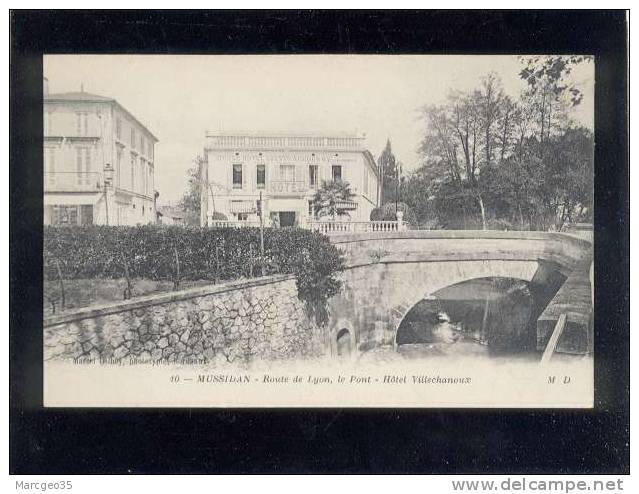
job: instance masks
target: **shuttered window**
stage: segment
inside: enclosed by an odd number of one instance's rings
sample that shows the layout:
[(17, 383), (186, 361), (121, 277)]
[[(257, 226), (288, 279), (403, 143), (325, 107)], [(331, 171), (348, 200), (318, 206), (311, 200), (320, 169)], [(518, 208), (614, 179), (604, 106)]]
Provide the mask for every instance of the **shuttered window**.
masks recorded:
[(241, 189), (242, 187), (243, 180), (242, 165), (240, 164), (234, 164), (232, 173), (233, 187), (235, 189)]

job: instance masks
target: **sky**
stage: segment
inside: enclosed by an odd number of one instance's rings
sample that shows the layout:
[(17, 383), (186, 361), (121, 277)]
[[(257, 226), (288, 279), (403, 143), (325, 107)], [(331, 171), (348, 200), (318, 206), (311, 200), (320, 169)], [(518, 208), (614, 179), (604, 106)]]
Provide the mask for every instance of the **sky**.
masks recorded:
[[(516, 98), (526, 84), (518, 76), (521, 66), (516, 56), (468, 55), (199, 55), (45, 55), (44, 60), (44, 75), (49, 79), (49, 93), (78, 91), (83, 87), (84, 91), (114, 98), (141, 121), (159, 140), (155, 149), (155, 181), (161, 203), (178, 201), (187, 186), (186, 174), (196, 156), (203, 154), (205, 131), (227, 131), (301, 133), (353, 133), (366, 135), (368, 149), (378, 157), (389, 138), (396, 158), (410, 171), (419, 164), (417, 149), (425, 128), (417, 110), (424, 105), (443, 102), (451, 90), (468, 90), (477, 87), (482, 76), (494, 71), (501, 79), (506, 93)], [(577, 66), (570, 78), (584, 92), (584, 98), (572, 116), (578, 123), (594, 128), (594, 63)]]

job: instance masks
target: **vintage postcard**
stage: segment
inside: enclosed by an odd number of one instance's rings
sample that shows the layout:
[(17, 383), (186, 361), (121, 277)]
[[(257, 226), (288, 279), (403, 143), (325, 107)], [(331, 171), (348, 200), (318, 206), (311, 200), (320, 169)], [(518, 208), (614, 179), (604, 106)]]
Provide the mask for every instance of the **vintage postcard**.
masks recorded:
[(566, 54), (545, 56), (309, 55), (45, 55), (43, 60), (44, 294), (43, 320), (44, 404), (48, 407), (499, 407), (589, 408), (593, 406), (593, 262), (594, 56)]

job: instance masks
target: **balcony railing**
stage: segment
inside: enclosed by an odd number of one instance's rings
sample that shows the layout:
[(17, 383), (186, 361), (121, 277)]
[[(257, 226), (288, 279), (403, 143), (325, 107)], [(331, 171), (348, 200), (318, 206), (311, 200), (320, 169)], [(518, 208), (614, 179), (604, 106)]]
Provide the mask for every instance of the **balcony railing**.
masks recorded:
[(103, 185), (102, 174), (99, 172), (49, 172), (43, 174), (44, 182), (44, 192), (94, 192), (102, 190)]
[(402, 221), (328, 221), (311, 221), (307, 222), (307, 228), (324, 234), (345, 233), (387, 232), (393, 232), (405, 230), (405, 223)]
[(208, 226), (212, 228), (236, 228), (259, 227), (260, 223), (256, 221), (250, 221), (228, 220), (209, 220)]
[(207, 147), (213, 149), (303, 149), (350, 150), (364, 150), (364, 138), (356, 136), (300, 136), (290, 135), (286, 136), (280, 135), (217, 135), (214, 133), (207, 133)]

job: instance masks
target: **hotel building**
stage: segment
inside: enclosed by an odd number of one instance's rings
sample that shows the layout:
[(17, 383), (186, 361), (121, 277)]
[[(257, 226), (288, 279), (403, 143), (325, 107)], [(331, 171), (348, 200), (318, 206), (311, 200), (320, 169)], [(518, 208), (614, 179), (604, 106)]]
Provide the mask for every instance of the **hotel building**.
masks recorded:
[(200, 169), (202, 188), (201, 225), (213, 226), (220, 223), (220, 212), (231, 222), (245, 222), (249, 224), (258, 224), (257, 203), (261, 195), (265, 226), (297, 226), (304, 227), (319, 219), (314, 216), (313, 197), (324, 181), (340, 180), (348, 183), (355, 197), (338, 205), (343, 214), (339, 221), (369, 221), (371, 211), (378, 205), (379, 183), (377, 167), (371, 154), (365, 147), (365, 137), (350, 135), (288, 135), (233, 133), (206, 133), (205, 160)]

